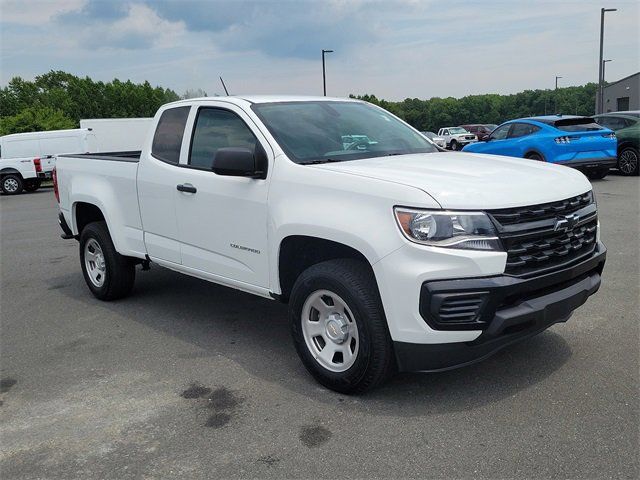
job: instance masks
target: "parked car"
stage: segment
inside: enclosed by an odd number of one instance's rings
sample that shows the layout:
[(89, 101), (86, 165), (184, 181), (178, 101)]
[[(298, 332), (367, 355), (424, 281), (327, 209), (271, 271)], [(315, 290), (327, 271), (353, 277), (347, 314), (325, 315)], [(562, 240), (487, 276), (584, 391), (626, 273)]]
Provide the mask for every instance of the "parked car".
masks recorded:
[(617, 165), (618, 170), (624, 175), (639, 175), (640, 141), (640, 112), (636, 111), (628, 112), (613, 112), (594, 116), (598, 124), (615, 131), (617, 138), (617, 156), (618, 160)]
[[(568, 319), (574, 311), (599, 289), (606, 251), (599, 239), (597, 209), (589, 181), (575, 170), (499, 157), (482, 158), (472, 154), (441, 152), (415, 129), (379, 107), (361, 101), (315, 97), (244, 96), (183, 100), (160, 107), (141, 153), (60, 155), (54, 180), (64, 238), (79, 240), (80, 265), (88, 288), (99, 300), (113, 300), (131, 294), (138, 263), (145, 269), (152, 263), (192, 276), (288, 304), (293, 342), (305, 367), (322, 384), (339, 392), (361, 392), (380, 383), (393, 371), (441, 371), (478, 361), (506, 346)], [(342, 136), (366, 135), (363, 141), (344, 148)]]
[(444, 138), (446, 148), (449, 148), (453, 150), (461, 150), (464, 146), (477, 141), (477, 137), (461, 127), (447, 127), (439, 129), (438, 136)]
[(463, 151), (518, 157), (570, 166), (583, 171), (591, 178), (605, 178), (610, 167), (616, 166), (616, 138), (614, 132), (597, 124), (592, 117), (552, 115), (518, 119), (506, 122), (495, 129), (485, 141), (466, 146)]
[(438, 136), (433, 132), (427, 131), (423, 131), (422, 134), (429, 139), (438, 146), (444, 149), (446, 146), (445, 139), (442, 137)]
[(485, 140), (496, 126), (495, 125), (475, 124), (470, 124), (466, 125), (461, 125), (461, 127), (477, 136), (478, 141), (482, 141)]
[(4, 194), (19, 194), (23, 190), (34, 191), (39, 188), (43, 179), (50, 178), (55, 164), (55, 155), (61, 153), (81, 153), (95, 151), (91, 149), (95, 143), (95, 135), (88, 129), (69, 129), (61, 130), (23, 133), (7, 135), (0, 137), (0, 186)]

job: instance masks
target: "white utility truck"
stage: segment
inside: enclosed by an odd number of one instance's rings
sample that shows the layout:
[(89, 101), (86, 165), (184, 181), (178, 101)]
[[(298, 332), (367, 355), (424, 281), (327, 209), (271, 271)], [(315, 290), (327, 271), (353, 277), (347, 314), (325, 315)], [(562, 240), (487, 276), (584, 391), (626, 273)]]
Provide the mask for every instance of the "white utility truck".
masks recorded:
[(20, 194), (23, 190), (34, 191), (39, 188), (42, 180), (50, 178), (55, 164), (55, 155), (62, 153), (82, 153), (95, 151), (96, 146), (94, 134), (88, 129), (69, 129), (61, 130), (21, 133), (7, 135), (0, 137), (0, 188), (4, 194)]
[(150, 117), (146, 118), (118, 118), (84, 119), (80, 119), (80, 127), (90, 129), (96, 137), (97, 141), (95, 152), (132, 151), (140, 150), (145, 139), (152, 124), (153, 118)]
[(243, 96), (183, 100), (160, 107), (141, 152), (103, 155), (60, 155), (54, 180), (64, 238), (78, 239), (81, 269), (89, 289), (101, 301), (124, 297), (132, 291), (137, 264), (146, 270), (150, 263), (287, 304), (295, 347), (306, 368), (321, 384), (340, 392), (361, 392), (380, 383), (393, 371), (440, 371), (468, 364), (565, 320), (599, 288), (606, 250), (599, 240), (597, 208), (590, 184), (582, 173), (566, 167), (499, 156), (441, 152), (413, 128), (379, 107), (351, 99)]

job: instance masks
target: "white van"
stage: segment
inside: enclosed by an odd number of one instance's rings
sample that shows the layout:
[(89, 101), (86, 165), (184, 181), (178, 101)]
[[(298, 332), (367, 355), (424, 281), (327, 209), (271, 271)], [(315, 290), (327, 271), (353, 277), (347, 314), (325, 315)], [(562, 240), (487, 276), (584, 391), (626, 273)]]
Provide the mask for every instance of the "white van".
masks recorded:
[(88, 153), (95, 152), (97, 148), (96, 136), (89, 128), (72, 129), (13, 134), (0, 137), (0, 188), (4, 194), (18, 194), (23, 190), (34, 191), (39, 188), (42, 180), (51, 177), (55, 164), (55, 155), (60, 154)]
[(94, 119), (80, 119), (80, 127), (91, 130), (95, 135), (97, 140), (97, 150), (91, 153), (122, 151), (140, 151), (153, 120), (150, 116), (149, 118), (116, 118)]

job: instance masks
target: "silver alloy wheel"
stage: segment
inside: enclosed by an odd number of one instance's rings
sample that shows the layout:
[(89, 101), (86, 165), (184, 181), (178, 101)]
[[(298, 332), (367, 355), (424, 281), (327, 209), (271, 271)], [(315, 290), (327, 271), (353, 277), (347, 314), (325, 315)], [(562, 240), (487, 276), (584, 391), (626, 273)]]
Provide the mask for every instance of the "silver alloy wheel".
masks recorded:
[(106, 266), (103, 252), (98, 242), (94, 239), (90, 238), (85, 245), (84, 252), (84, 257), (85, 267), (89, 277), (93, 285), (99, 288), (103, 286), (106, 276)]
[(630, 148), (626, 148), (621, 154), (619, 160), (619, 169), (624, 173), (628, 175), (633, 173), (638, 167), (638, 156), (635, 151)]
[(3, 181), (4, 190), (9, 193), (13, 193), (17, 192), (19, 186), (18, 181), (11, 177), (7, 178)]
[(356, 360), (359, 348), (358, 328), (354, 316), (345, 301), (339, 295), (327, 290), (318, 290), (309, 295), (303, 306), (301, 319), (303, 336), (308, 349), (318, 363), (328, 370), (335, 372), (343, 372), (350, 368)]

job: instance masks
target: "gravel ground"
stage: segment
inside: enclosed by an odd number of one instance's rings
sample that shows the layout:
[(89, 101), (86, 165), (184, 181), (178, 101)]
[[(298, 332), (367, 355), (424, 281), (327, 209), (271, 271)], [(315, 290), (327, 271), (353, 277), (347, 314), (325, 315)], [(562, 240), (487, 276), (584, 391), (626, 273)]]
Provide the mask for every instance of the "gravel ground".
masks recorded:
[(585, 478), (639, 478), (639, 179), (611, 176), (593, 183), (598, 199), (603, 240), (609, 249), (602, 289), (568, 321), (473, 366), (440, 374), (403, 374), (366, 396), (348, 397), (320, 388), (300, 365), (291, 342), (283, 305), (157, 268), (138, 275), (134, 296), (122, 301), (104, 304), (91, 297), (80, 272), (77, 242), (60, 240), (52, 189), (0, 199), (1, 232), (0, 243), (1, 328), (0, 333), (0, 476), (4, 478), (124, 478), (175, 477), (204, 478), (274, 477)]

